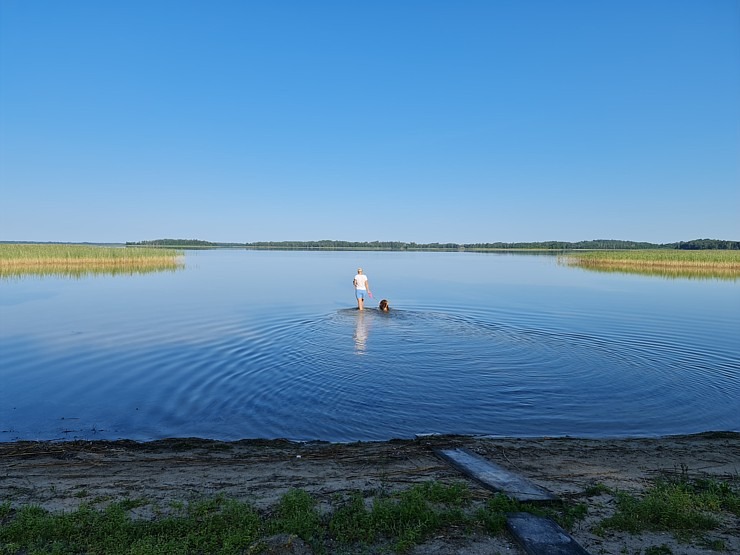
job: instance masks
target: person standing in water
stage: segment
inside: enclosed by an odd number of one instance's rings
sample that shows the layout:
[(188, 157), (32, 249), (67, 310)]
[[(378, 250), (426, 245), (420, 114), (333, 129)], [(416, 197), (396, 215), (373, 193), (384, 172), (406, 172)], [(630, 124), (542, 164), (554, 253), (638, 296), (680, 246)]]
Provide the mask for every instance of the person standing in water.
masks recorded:
[(366, 294), (372, 297), (368, 279), (363, 273), (362, 267), (357, 269), (357, 274), (354, 278), (353, 282), (355, 289), (355, 294), (357, 301), (359, 310), (364, 310), (364, 302)]

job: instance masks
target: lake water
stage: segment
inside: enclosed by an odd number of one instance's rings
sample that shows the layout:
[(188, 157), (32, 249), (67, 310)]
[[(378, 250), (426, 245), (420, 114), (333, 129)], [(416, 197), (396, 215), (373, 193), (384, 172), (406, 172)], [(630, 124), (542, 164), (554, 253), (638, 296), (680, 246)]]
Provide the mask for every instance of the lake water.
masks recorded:
[[(554, 256), (461, 253), (333, 252), (216, 250), (187, 252), (184, 270), (131, 276), (31, 277), (0, 280), (0, 441), (128, 438), (136, 440), (192, 436), (230, 440), (245, 438), (346, 441), (413, 437), (420, 433), (488, 434), (498, 436), (560, 436), (603, 437), (650, 436), (718, 430), (740, 431), (740, 281), (678, 279), (598, 273), (558, 265)], [(365, 268), (376, 301), (389, 298), (393, 312), (357, 311), (351, 282), (358, 266)]]

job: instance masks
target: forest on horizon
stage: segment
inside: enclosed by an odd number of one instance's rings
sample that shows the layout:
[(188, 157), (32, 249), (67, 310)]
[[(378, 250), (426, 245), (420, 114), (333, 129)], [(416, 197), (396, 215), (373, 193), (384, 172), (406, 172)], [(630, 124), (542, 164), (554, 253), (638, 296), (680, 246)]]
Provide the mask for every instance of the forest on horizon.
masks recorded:
[(357, 242), (333, 240), (305, 241), (277, 241), (235, 243), (213, 242), (194, 239), (158, 239), (136, 242), (126, 242), (126, 246), (160, 246), (188, 248), (217, 248), (221, 247), (261, 249), (301, 249), (305, 250), (318, 249), (359, 249), (401, 251), (406, 250), (575, 250), (583, 249), (600, 250), (672, 249), (687, 250), (740, 250), (740, 241), (733, 241), (713, 239), (699, 239), (662, 244), (619, 240), (593, 240), (574, 242), (555, 241), (507, 243), (503, 242), (462, 244), (456, 243), (424, 243), (388, 241)]

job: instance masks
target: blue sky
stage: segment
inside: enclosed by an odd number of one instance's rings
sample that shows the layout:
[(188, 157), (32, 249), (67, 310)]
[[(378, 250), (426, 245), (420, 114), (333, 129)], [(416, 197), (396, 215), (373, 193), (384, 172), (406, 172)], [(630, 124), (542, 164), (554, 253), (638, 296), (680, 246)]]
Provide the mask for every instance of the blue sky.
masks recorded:
[(613, 239), (669, 242), (703, 237), (740, 240), (740, 0), (550, 0), (236, 1), (151, 0), (85, 1), (0, 0), (0, 240), (125, 242), (166, 237), (235, 242), (332, 239), (360, 241), (470, 242)]

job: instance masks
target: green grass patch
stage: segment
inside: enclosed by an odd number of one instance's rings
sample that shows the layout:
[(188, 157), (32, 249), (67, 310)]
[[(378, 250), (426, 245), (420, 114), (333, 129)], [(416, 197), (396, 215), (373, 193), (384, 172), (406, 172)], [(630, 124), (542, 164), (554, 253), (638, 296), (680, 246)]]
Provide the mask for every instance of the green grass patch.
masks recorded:
[[(8, 500), (0, 504), (0, 555), (14, 555), (36, 553), (144, 554), (155, 553), (257, 553), (265, 540), (277, 534), (290, 534), (301, 538), (317, 553), (406, 552), (431, 538), (439, 536), (463, 538), (472, 534), (504, 534), (508, 513), (526, 512), (551, 518), (570, 531), (587, 513), (586, 504), (571, 502), (545, 505), (520, 503), (498, 493), (484, 501), (463, 483), (445, 484), (433, 481), (417, 484), (405, 490), (391, 493), (354, 491), (335, 497), (319, 506), (317, 499), (302, 489), (291, 490), (270, 510), (260, 512), (251, 505), (219, 496), (190, 502), (174, 501), (163, 507), (154, 506), (146, 499), (123, 500), (100, 510), (85, 502), (76, 512), (53, 513), (36, 506), (13, 507)], [(578, 497), (610, 494), (615, 496), (616, 513), (595, 527), (596, 534), (614, 530), (637, 534), (646, 531), (670, 532), (683, 541), (715, 529), (731, 515), (740, 516), (740, 490), (736, 484), (712, 479), (690, 479), (685, 472), (676, 477), (661, 479), (639, 496), (612, 490), (600, 484), (589, 488)], [(722, 549), (721, 540), (713, 540), (712, 549)]]
[(721, 513), (740, 515), (740, 491), (729, 483), (705, 479), (691, 480), (684, 476), (672, 480), (662, 479), (657, 482), (640, 497), (622, 492), (616, 492), (617, 511), (613, 516), (601, 522), (597, 531), (601, 532), (610, 529), (639, 533), (645, 531), (668, 531), (682, 537), (691, 533), (712, 530), (719, 526)]
[(387, 541), (399, 552), (404, 552), (439, 531), (452, 528), (470, 529), (480, 524), (463, 510), (470, 503), (470, 491), (465, 485), (445, 485), (435, 482), (418, 485), (397, 494), (376, 497), (369, 508), (358, 494), (353, 495), (347, 504), (335, 511), (329, 523), (329, 528), (337, 542), (346, 546), (354, 543), (369, 544)]
[[(139, 554), (216, 553), (230, 554), (258, 552), (262, 542), (275, 534), (291, 534), (299, 537), (309, 544), (315, 553), (362, 552), (377, 548), (391, 552), (403, 553), (432, 537), (439, 535), (463, 537), (472, 533), (500, 534), (505, 528), (506, 513), (528, 511), (553, 517), (566, 528), (586, 512), (582, 506), (561, 506), (545, 509), (512, 501), (499, 494), (486, 503), (476, 502), (466, 484), (420, 483), (401, 492), (371, 494), (356, 491), (334, 499), (330, 507), (319, 509), (315, 498), (303, 490), (290, 490), (272, 510), (261, 513), (248, 504), (219, 497), (187, 503), (181, 502), (170, 503), (166, 510), (153, 507), (145, 500), (128, 500), (112, 504), (101, 510), (85, 505), (73, 512), (53, 513), (34, 506), (13, 509), (9, 503), (0, 504), (0, 554), (41, 553)], [(133, 511), (139, 508), (153, 517), (135, 519)]]
[(150, 521), (133, 519), (129, 511), (137, 506), (137, 502), (125, 501), (113, 504), (101, 511), (86, 506), (69, 513), (51, 513), (34, 506), (23, 507), (10, 517), (6, 516), (0, 527), (0, 553), (7, 555), (22, 553), (47, 553), (134, 554), (239, 553), (258, 538), (262, 524), (260, 516), (253, 508), (237, 502), (218, 498), (187, 505), (181, 513)]
[(270, 534), (281, 533), (293, 534), (299, 537), (311, 545), (315, 552), (322, 545), (325, 534), (321, 516), (316, 507), (316, 500), (309, 494), (303, 490), (295, 489), (290, 491), (281, 499), (274, 517), (267, 521), (265, 528)]

